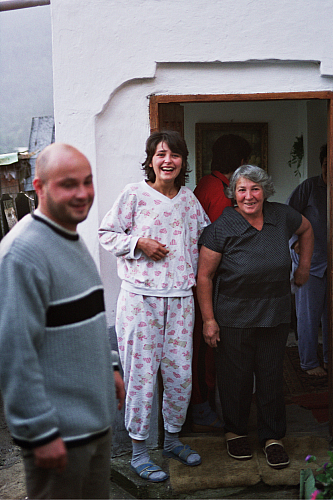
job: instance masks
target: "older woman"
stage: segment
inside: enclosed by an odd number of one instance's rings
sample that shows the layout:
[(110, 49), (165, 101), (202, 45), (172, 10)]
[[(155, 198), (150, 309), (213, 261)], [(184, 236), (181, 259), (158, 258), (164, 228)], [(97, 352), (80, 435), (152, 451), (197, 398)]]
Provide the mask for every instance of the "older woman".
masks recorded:
[(293, 233), (297, 233), (301, 247), (299, 265), (294, 277), (296, 286), (302, 286), (308, 279), (313, 246), (313, 232), (310, 222), (289, 206), (266, 201), (274, 192), (272, 181), (265, 171), (255, 166), (245, 165), (238, 168), (231, 177), (226, 193), (235, 203), (235, 207), (227, 207), (219, 218), (204, 230), (199, 242), (201, 246), (198, 272), (197, 293), (203, 319), (203, 332), (206, 342), (215, 349), (215, 356), (218, 384), (224, 420), (228, 454), (235, 459), (244, 460), (253, 458), (247, 439), (247, 428), (252, 397), (253, 373), (256, 377), (256, 397), (259, 441), (263, 447), (269, 465), (277, 469), (285, 467), (290, 463), (281, 441), (286, 432), (286, 420), (283, 390), (283, 360), (290, 320), (290, 256), (288, 242)]

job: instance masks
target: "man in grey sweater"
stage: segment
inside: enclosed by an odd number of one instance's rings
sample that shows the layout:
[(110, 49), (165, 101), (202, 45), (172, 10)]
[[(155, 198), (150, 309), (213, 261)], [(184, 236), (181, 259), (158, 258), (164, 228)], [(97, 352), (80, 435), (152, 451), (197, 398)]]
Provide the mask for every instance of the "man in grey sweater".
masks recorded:
[(1, 289), (0, 314), (0, 383), (8, 425), (15, 442), (22, 447), (26, 474), (28, 498), (108, 498), (111, 439), (110, 429), (118, 398), (118, 410), (122, 407), (124, 399), (124, 385), (118, 370), (117, 353), (111, 352), (107, 331), (102, 284), (95, 263), (77, 231), (77, 224), (86, 219), (94, 198), (94, 192), (90, 163), (84, 155), (71, 146), (56, 143), (45, 148), (37, 159), (34, 185), (39, 201), (38, 209), (18, 222), (0, 244), (0, 275)]

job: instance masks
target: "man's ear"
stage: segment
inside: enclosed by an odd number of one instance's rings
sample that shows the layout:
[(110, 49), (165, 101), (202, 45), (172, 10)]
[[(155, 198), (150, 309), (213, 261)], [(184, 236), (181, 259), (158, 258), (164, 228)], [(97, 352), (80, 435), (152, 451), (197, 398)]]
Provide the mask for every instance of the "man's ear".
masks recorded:
[(36, 177), (33, 181), (33, 186), (38, 196), (40, 195), (43, 185), (43, 183), (40, 178)]

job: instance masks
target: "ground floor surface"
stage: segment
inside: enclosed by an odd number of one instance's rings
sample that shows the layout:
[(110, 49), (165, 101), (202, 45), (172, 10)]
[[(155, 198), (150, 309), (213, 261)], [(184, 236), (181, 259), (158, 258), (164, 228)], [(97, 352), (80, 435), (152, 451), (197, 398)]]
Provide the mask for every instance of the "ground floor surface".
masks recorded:
[[(289, 367), (286, 387), (287, 415), (287, 433), (284, 443), (291, 460), (290, 466), (280, 471), (273, 470), (266, 464), (265, 457), (257, 441), (256, 426), (256, 408), (254, 395), (249, 428), (249, 438), (253, 451), (253, 459), (242, 463), (227, 456), (224, 435), (191, 433), (190, 421), (183, 427), (182, 440), (198, 451), (202, 457), (202, 465), (195, 467), (187, 467), (176, 461), (162, 458), (162, 449), (151, 450), (151, 458), (170, 474), (170, 479), (162, 483), (153, 484), (141, 479), (129, 469), (130, 453), (112, 459), (110, 469), (110, 498), (115, 499), (145, 498), (178, 499), (270, 499), (299, 498), (299, 482), (300, 470), (307, 467), (304, 459), (309, 453), (317, 456), (319, 466), (327, 459), (327, 451), (330, 447), (329, 424), (318, 410), (314, 411), (303, 406), (291, 392), (293, 387), (299, 392), (302, 388), (302, 380), (297, 381), (292, 368), (292, 354), (286, 362)], [(0, 404), (0, 499), (22, 500), (26, 497), (23, 466), (20, 455), (20, 449), (13, 444), (6, 425)], [(316, 394), (319, 400), (324, 400), (327, 382), (310, 381), (310, 386)], [(290, 348), (295, 344), (289, 340)], [(318, 467), (312, 463), (314, 470)]]

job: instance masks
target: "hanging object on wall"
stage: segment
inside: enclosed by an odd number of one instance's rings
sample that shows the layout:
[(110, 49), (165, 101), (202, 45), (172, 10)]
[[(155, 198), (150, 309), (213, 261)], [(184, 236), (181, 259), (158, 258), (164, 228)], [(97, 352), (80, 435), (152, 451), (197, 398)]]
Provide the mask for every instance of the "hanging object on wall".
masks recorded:
[(29, 196), (25, 193), (24, 192), (20, 192), (16, 197), (15, 202), (16, 206), (16, 210), (18, 221), (22, 218), (27, 214), (33, 212), (35, 208), (35, 201), (33, 197)]
[(288, 162), (289, 167), (291, 168), (295, 168), (294, 172), (295, 176), (297, 176), (301, 177), (301, 173), (300, 168), (304, 155), (303, 135), (296, 137), (290, 153), (290, 159)]
[(1, 227), (3, 235), (9, 232), (9, 231), (17, 222), (17, 217), (13, 199), (9, 194), (6, 193), (1, 196)]
[[(31, 127), (29, 143), (29, 152), (41, 151), (47, 146), (55, 141), (55, 125), (53, 116), (44, 116), (40, 117), (33, 117)], [(37, 155), (31, 157), (30, 161), (31, 169), (30, 176), (24, 180), (24, 191), (28, 192), (34, 189), (32, 184), (35, 172), (35, 166)]]

